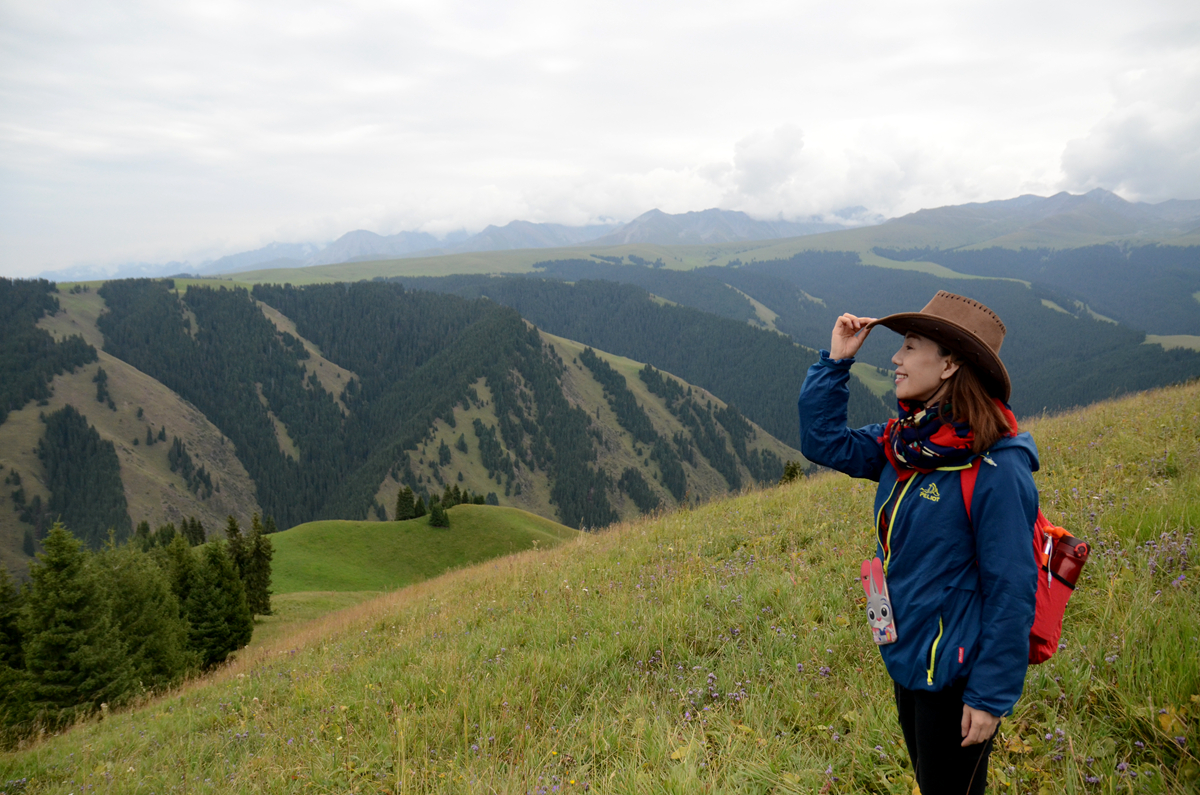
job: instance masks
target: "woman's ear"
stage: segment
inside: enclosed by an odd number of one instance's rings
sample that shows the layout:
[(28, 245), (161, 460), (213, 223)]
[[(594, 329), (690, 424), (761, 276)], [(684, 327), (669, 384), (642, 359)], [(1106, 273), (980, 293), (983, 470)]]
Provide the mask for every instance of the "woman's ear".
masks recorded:
[(952, 355), (945, 358), (943, 365), (943, 369), (940, 375), (941, 380), (944, 381), (948, 379), (956, 373), (960, 366), (960, 362)]

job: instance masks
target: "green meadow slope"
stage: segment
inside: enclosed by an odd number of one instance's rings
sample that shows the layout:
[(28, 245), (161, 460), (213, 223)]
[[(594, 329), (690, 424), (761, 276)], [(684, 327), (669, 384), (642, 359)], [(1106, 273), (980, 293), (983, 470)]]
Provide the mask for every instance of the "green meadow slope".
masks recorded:
[(499, 556), (536, 548), (547, 549), (576, 536), (579, 532), (545, 518), (514, 508), (460, 504), (448, 510), (451, 528), (432, 528), (428, 516), (400, 522), (348, 521), (331, 520), (306, 523), (272, 536), (274, 548), (272, 590), (277, 594), (318, 591), (384, 591), (400, 587)]
[[(862, 624), (858, 563), (874, 551), (869, 518), (873, 484), (830, 474), (580, 536), (551, 550), (532, 550), (405, 588), (344, 613), (336, 630), (308, 630), (248, 654), (206, 680), (0, 758), (0, 781), (22, 780), (22, 792), (560, 792), (744, 792), (911, 793), (914, 787), (896, 722), (889, 680)], [(1068, 611), (1063, 647), (1052, 661), (1030, 670), (1016, 714), (1003, 722), (991, 768), (993, 791), (1008, 793), (1194, 793), (1200, 785), (1200, 645), (1195, 537), (1200, 511), (1200, 383), (1191, 383), (1028, 423), (1043, 454), (1038, 480), (1046, 513), (1092, 542), (1094, 554)]]

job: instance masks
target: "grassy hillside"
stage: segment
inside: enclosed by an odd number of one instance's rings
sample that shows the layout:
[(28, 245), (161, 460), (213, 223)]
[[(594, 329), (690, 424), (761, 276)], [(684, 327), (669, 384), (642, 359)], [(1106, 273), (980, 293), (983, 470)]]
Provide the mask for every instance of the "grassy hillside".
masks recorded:
[(274, 547), (272, 590), (277, 594), (318, 591), (383, 591), (401, 587), (491, 558), (536, 547), (546, 549), (575, 537), (578, 532), (539, 516), (517, 509), (491, 506), (459, 505), (448, 510), (452, 526), (448, 529), (430, 527), (428, 516), (401, 522), (321, 521), (306, 523), (271, 537)]
[[(862, 626), (858, 563), (873, 550), (868, 526), (872, 484), (828, 475), (585, 536), (550, 551), (531, 551), (404, 589), (243, 658), (200, 684), (0, 758), (0, 780), (23, 780), (24, 792), (324, 792), (759, 792), (910, 793), (913, 789), (885, 672)], [(1046, 513), (1091, 541), (1094, 555), (1069, 609), (1063, 648), (1051, 662), (1031, 670), (1015, 716), (1003, 722), (992, 764), (993, 791), (1020, 793), (1195, 792), (1200, 783), (1200, 616), (1197, 612), (1195, 531), (1200, 516), (1200, 384), (1192, 383), (1029, 423), (1043, 454), (1038, 481)]]
[(593, 257), (618, 258), (635, 257), (652, 262), (661, 258), (666, 269), (687, 270), (715, 265), (726, 265), (733, 261), (763, 261), (788, 258), (802, 251), (851, 251), (859, 253), (865, 264), (924, 272), (949, 278), (973, 279), (982, 277), (960, 274), (931, 262), (898, 262), (873, 254), (872, 249), (877, 246), (914, 247), (944, 241), (922, 234), (872, 232), (882, 227), (871, 227), (861, 230), (851, 230), (792, 238), (691, 246), (668, 246), (641, 244), (482, 252), (421, 258), (394, 259), (255, 271), (236, 274), (237, 283), (295, 284), (299, 285), (380, 278), (508, 273), (533, 273), (537, 263), (556, 260)]

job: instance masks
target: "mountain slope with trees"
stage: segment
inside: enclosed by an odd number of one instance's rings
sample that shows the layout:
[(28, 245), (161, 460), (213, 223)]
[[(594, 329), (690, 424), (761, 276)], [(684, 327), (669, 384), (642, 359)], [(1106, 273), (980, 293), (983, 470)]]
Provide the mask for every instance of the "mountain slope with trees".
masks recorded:
[[(798, 423), (794, 402), (814, 354), (780, 335), (688, 307), (659, 304), (642, 288), (605, 281), (582, 281), (572, 284), (542, 278), (456, 276), (424, 279), (401, 278), (402, 283), (421, 289), (444, 291), (471, 297), (486, 297), (516, 309), (523, 316), (549, 332), (663, 369), (736, 405), (745, 415), (784, 443), (798, 443)], [(855, 378), (851, 380), (850, 424), (860, 425), (885, 419), (892, 411)]]
[[(1005, 278), (957, 278), (865, 265), (856, 252), (803, 252), (785, 260), (746, 263), (736, 267), (709, 267), (667, 275), (650, 266), (573, 260), (542, 263), (544, 275), (563, 280), (594, 278), (644, 288), (680, 303), (705, 307), (732, 320), (742, 319), (753, 308), (732, 287), (772, 310), (774, 327), (808, 348), (826, 347), (833, 322), (843, 310), (870, 317), (920, 309), (939, 288), (964, 294), (988, 304), (1005, 320), (1008, 330), (1002, 353), (1014, 382), (1013, 407), (1020, 415), (1064, 409), (1134, 391), (1182, 381), (1200, 374), (1200, 352), (1146, 345), (1142, 328), (1154, 323), (1189, 323), (1200, 316), (1200, 305), (1188, 290), (1200, 287), (1200, 282), (1178, 281), (1200, 265), (1190, 265), (1193, 249), (1143, 248), (1124, 253), (1114, 247), (1099, 247), (1096, 253), (1082, 248), (1054, 254), (1049, 260), (1076, 275), (1059, 281), (1078, 283), (1097, 270), (1096, 289), (1130, 296), (1129, 306), (1140, 308), (1143, 327), (1098, 320), (1058, 286), (1036, 281), (1030, 286)], [(576, 307), (569, 296), (594, 289), (578, 281), (575, 286), (539, 287), (510, 285), (513, 281), (483, 277), (450, 277), (426, 280), (404, 279), (405, 283), (486, 295), (515, 305), (550, 328), (561, 322), (565, 334), (591, 340), (580, 327), (599, 300)], [(983, 276), (1034, 276), (1046, 253), (986, 249), (947, 257), (946, 265), (968, 262)], [(874, 332), (858, 357), (865, 363), (887, 370), (899, 338), (882, 328)], [(616, 313), (599, 311), (599, 323), (611, 316), (614, 339), (599, 337), (611, 349), (624, 343), (619, 336), (625, 329), (651, 328)], [(1095, 266), (1094, 256), (1113, 258), (1107, 283)], [(629, 355), (655, 363), (649, 344)], [(912, 258), (940, 256), (921, 250), (887, 254)], [(1114, 273), (1121, 266), (1146, 275), (1145, 284), (1127, 274)], [(733, 397), (751, 418), (763, 422), (740, 397)], [(694, 383), (706, 383), (695, 365), (687, 377)], [(816, 354), (805, 351), (803, 364), (806, 368)], [(1168, 302), (1164, 295), (1173, 288), (1176, 295)], [(1161, 313), (1152, 304), (1162, 297)], [(660, 315), (680, 310), (663, 307)], [(851, 415), (851, 425), (863, 417)], [(989, 267), (996, 260), (1006, 267)]]
[[(112, 528), (124, 539), (133, 527), (190, 526), (184, 521), (200, 514), (209, 534), (225, 523), (213, 508), (237, 515), (263, 511), (284, 527), (315, 519), (391, 519), (399, 490), (409, 488), (430, 509), (452, 489), (531, 510), (577, 528), (596, 528), (661, 507), (707, 499), (750, 484), (775, 482), (786, 460), (801, 460), (798, 452), (745, 421), (736, 409), (707, 390), (688, 427), (637, 378), (642, 364), (590, 351), (595, 371), (578, 363), (584, 346), (540, 333), (512, 309), (490, 300), (408, 290), (385, 283), (232, 289), (195, 286), (180, 291), (171, 280), (117, 280), (88, 293), (71, 292), (70, 309), (52, 317), (53, 338), (74, 327), (103, 348), (99, 364), (57, 378), (47, 409), (78, 424), (80, 433), (53, 435), (26, 408), (0, 427), (0, 439), (13, 438), (15, 448), (44, 449), (2, 472), (10, 481), (23, 480), (22, 505), (9, 518), (7, 566), (20, 572), (55, 517), (95, 548)], [(645, 412), (653, 435), (641, 441), (620, 425), (610, 403), (617, 377), (626, 383), (622, 405)], [(84, 461), (104, 461), (110, 488), (68, 491), (83, 475)], [(100, 501), (123, 501), (125, 519), (101, 518)], [(87, 493), (91, 508), (63, 511), (67, 493)], [(89, 439), (87, 448), (109, 455), (81, 457), (63, 439)], [(161, 410), (167, 397), (178, 402), (169, 418)], [(596, 377), (609, 374), (607, 397)], [(196, 417), (211, 430), (197, 436)]]

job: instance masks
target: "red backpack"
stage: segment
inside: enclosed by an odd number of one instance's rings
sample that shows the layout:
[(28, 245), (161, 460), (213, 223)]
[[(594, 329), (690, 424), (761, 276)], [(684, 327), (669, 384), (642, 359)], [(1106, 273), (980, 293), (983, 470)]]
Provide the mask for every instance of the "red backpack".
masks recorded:
[[(1034, 527), (1033, 548), (1039, 565), (1035, 614), (1029, 640), (1029, 664), (1038, 664), (1047, 661), (1058, 648), (1066, 604), (1073, 593), (1078, 576), (1088, 557), (1089, 549), (1087, 543), (1071, 535), (1067, 530), (1051, 523), (1039, 508)], [(971, 503), (980, 465), (985, 456), (976, 457), (971, 467), (960, 471), (963, 497), (969, 522), (971, 517)]]

